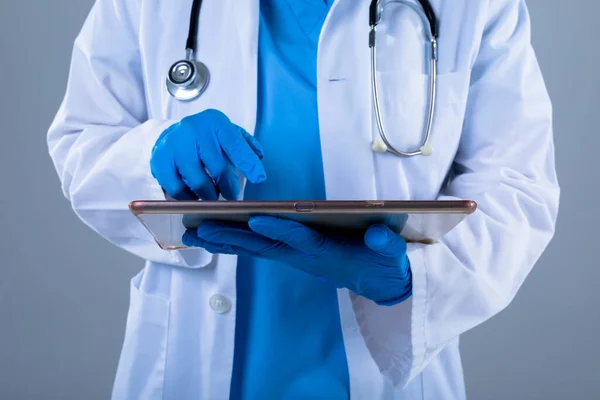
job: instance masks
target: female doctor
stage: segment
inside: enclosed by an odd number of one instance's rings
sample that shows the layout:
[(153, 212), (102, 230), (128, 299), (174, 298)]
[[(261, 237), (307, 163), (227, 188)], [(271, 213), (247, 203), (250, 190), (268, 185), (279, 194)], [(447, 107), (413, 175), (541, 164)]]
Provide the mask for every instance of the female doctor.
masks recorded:
[[(67, 198), (82, 221), (112, 243), (147, 260), (145, 267), (132, 281), (126, 332), (113, 391), (114, 399), (464, 399), (465, 393), (459, 350), (459, 336), (507, 307), (553, 235), (559, 199), (552, 134), (551, 105), (531, 44), (529, 15), (524, 0), (439, 0), (384, 3), (374, 13), (369, 0), (207, 0), (192, 7), (192, 1), (97, 0), (75, 43), (66, 97), (48, 133), (49, 149)], [(259, 217), (244, 225), (209, 223), (183, 237), (192, 250), (161, 251), (146, 230), (127, 211), (128, 202), (139, 199), (218, 199), (386, 199), (466, 199), (478, 202), (478, 210), (435, 245), (407, 244), (383, 225), (375, 225), (359, 236), (341, 232), (322, 233), (286, 220)], [(435, 105), (430, 128), (428, 124), (432, 97)], [(375, 99), (372, 71), (378, 85)]]

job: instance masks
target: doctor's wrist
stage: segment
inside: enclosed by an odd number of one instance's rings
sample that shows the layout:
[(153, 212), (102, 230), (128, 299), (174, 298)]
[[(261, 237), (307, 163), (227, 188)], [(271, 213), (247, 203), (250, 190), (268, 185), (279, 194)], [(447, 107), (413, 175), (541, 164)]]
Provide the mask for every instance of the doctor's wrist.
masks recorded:
[(376, 304), (380, 306), (387, 306), (387, 307), (396, 305), (401, 303), (405, 301), (412, 296), (412, 284), (410, 288), (410, 289), (403, 294), (403, 295), (392, 300), (384, 301), (375, 301)]

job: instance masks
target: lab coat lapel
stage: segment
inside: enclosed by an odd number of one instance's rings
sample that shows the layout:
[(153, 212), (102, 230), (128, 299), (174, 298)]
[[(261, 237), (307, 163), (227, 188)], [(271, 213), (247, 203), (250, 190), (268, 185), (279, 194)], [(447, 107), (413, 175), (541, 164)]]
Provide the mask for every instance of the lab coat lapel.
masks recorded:
[[(220, 24), (228, 28), (233, 24), (237, 37), (237, 45), (235, 49), (228, 51), (231, 62), (228, 67), (241, 77), (240, 92), (233, 86), (226, 97), (237, 98), (239, 103), (237, 109), (239, 123), (253, 136), (255, 128), (257, 110), (258, 60), (258, 44), (259, 12), (260, 0), (254, 0), (241, 1), (235, 0), (227, 0), (224, 7), (227, 13), (231, 13), (232, 20), (228, 23), (226, 18)], [(223, 47), (220, 51), (227, 51)], [(227, 79), (227, 73), (224, 78)]]
[[(370, 146), (372, 138), (369, 49), (367, 45), (367, 28), (368, 2), (343, 1), (339, 0), (334, 2), (323, 26), (320, 37), (317, 64), (318, 97), (319, 119), (327, 198), (331, 200), (369, 200), (377, 198), (374, 169), (373, 155)], [(364, 42), (364, 46), (356, 45)]]
[[(231, 58), (235, 60), (229, 67), (237, 72), (240, 77), (240, 93), (236, 93), (236, 88), (232, 87), (226, 96), (232, 99), (238, 99), (241, 103), (236, 104), (235, 109), (237, 120), (231, 119), (236, 123), (246, 129), (250, 134), (254, 135), (257, 114), (258, 72), (258, 50), (259, 14), (260, 0), (251, 0), (240, 2), (236, 0), (228, 0), (226, 8), (233, 11), (232, 16), (238, 43), (237, 54), (230, 54)], [(240, 195), (239, 199), (242, 200), (247, 179), (240, 175), (241, 180)]]

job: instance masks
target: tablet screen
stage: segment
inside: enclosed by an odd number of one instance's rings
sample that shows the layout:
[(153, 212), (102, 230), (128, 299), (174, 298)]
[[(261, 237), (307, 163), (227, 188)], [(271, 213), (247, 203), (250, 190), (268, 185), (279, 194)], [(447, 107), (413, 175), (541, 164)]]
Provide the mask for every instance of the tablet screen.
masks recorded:
[(247, 222), (252, 215), (273, 215), (298, 221), (319, 230), (332, 230), (365, 231), (370, 225), (381, 223), (386, 225), (410, 242), (432, 243), (437, 241), (469, 215), (467, 214), (437, 213), (409, 213), (405, 214), (393, 213), (346, 214), (335, 213), (331, 214), (291, 213), (271, 213), (267, 212), (253, 213), (234, 212), (227, 214), (178, 214), (174, 213), (164, 214), (137, 214), (136, 216), (152, 235), (161, 248), (169, 250), (183, 249), (182, 237), (187, 229), (195, 229), (205, 220), (213, 220), (243, 222)]

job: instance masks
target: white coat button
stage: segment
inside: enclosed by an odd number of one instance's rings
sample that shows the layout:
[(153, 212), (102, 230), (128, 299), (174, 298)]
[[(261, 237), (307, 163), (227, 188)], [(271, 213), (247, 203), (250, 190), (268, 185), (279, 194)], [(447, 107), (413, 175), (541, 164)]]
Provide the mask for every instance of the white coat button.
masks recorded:
[(220, 294), (216, 294), (211, 297), (209, 301), (210, 306), (213, 311), (220, 314), (227, 313), (231, 308), (231, 304), (230, 300), (226, 297)]

